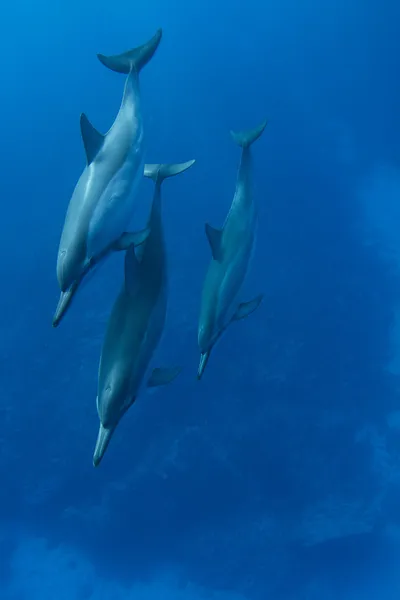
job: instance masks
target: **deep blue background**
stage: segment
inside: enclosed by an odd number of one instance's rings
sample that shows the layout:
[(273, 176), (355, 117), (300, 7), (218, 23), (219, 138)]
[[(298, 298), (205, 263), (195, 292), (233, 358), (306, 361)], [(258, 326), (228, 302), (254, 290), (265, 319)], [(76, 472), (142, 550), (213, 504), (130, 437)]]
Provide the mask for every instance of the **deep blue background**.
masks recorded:
[[(317, 597), (398, 598), (399, 459), (399, 377), (392, 365), (396, 358), (396, 312), (399, 300), (397, 224), (400, 228), (400, 88), (400, 4), (392, 0), (263, 1), (165, 2), (21, 1), (3, 6), (0, 30), (2, 132), (0, 194), (2, 205), (1, 238), (0, 353), (1, 364), (0, 427), (0, 589), (10, 585), (17, 535), (46, 538), (52, 549), (66, 543), (82, 552), (100, 574), (125, 582), (156, 579), (160, 569), (178, 570), (183, 580), (214, 590), (236, 590), (249, 599), (297, 600), (321, 589)], [(82, 291), (58, 331), (50, 327), (58, 296), (54, 264), (67, 203), (84, 164), (78, 117), (83, 110), (102, 132), (110, 128), (119, 106), (124, 78), (103, 68), (95, 53), (117, 53), (147, 40), (160, 25), (165, 34), (157, 54), (141, 75), (149, 162), (198, 161), (188, 174), (165, 183), (164, 209), (170, 268), (170, 301), (167, 328), (158, 356), (160, 364), (183, 364), (183, 373), (173, 385), (144, 396), (123, 420), (100, 469), (94, 470), (91, 461), (98, 424), (95, 406), (98, 360), (105, 324), (122, 276), (122, 256), (114, 256)], [(229, 137), (229, 130), (251, 127), (267, 117), (270, 124), (254, 148), (254, 182), (260, 217), (258, 240), (252, 271), (242, 292), (245, 301), (264, 291), (267, 299), (254, 316), (230, 329), (213, 354), (202, 383), (195, 382), (198, 357), (196, 334), (201, 287), (210, 253), (204, 233), (204, 221), (221, 226), (232, 197), (240, 152)], [(151, 182), (142, 182), (143, 208), (152, 196)], [(141, 227), (146, 210), (134, 223)]]

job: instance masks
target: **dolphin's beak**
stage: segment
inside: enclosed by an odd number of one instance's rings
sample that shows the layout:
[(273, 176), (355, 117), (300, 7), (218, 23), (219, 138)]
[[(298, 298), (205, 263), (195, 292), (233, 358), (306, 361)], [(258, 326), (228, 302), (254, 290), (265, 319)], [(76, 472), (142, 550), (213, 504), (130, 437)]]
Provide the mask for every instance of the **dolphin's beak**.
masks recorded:
[(197, 379), (200, 380), (201, 379), (209, 359), (210, 354), (210, 350), (207, 351), (203, 353), (201, 353), (199, 366), (197, 375)]
[(53, 324), (52, 322), (54, 328), (58, 326), (65, 314), (73, 298), (78, 287), (78, 282), (74, 282), (66, 292), (61, 292), (60, 298), (53, 318)]
[(110, 441), (116, 427), (109, 428), (105, 428), (101, 423), (100, 426), (93, 457), (93, 463), (94, 467), (98, 467), (106, 451)]

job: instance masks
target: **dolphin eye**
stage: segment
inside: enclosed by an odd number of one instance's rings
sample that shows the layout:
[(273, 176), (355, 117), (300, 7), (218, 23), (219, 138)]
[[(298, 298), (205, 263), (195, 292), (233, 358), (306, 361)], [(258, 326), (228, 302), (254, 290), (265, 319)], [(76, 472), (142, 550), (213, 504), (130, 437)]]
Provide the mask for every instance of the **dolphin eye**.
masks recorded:
[(105, 389), (106, 394), (107, 393), (111, 393), (111, 389), (112, 390), (110, 383)]

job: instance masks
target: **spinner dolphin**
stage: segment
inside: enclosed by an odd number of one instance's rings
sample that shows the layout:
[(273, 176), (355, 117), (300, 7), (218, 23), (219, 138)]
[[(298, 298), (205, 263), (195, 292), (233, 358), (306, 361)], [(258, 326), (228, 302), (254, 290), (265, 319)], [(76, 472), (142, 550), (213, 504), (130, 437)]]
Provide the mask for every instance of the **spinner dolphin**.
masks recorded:
[(142, 244), (149, 232), (126, 233), (134, 211), (137, 187), (143, 175), (144, 159), (143, 129), (139, 83), (139, 73), (153, 56), (161, 40), (162, 33), (159, 29), (150, 41), (141, 46), (119, 55), (109, 57), (98, 55), (99, 60), (110, 69), (127, 74), (122, 102), (116, 118), (108, 133), (103, 135), (96, 130), (85, 115), (81, 114), (81, 131), (87, 162), (75, 188), (68, 207), (60, 242), (57, 261), (57, 277), (61, 293), (58, 305), (53, 318), (53, 327), (57, 326), (65, 314), (77, 290), (86, 276), (113, 250), (125, 250), (132, 244)]

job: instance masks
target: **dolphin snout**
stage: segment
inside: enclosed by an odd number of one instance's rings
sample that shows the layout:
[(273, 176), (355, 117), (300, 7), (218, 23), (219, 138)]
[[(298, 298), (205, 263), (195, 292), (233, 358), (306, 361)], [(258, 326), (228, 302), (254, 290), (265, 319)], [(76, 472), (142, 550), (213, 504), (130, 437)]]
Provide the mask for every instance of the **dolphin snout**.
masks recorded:
[(105, 428), (101, 423), (100, 426), (95, 448), (93, 458), (93, 463), (94, 467), (98, 467), (108, 447), (110, 441), (116, 427), (110, 428)]
[(70, 276), (69, 273), (70, 269), (68, 263), (70, 262), (68, 255), (67, 250), (64, 249), (59, 251), (57, 262), (57, 277), (59, 284), (60, 288), (64, 293), (68, 289)]
[(58, 326), (65, 314), (73, 298), (78, 287), (78, 282), (74, 282), (70, 288), (66, 292), (61, 292), (58, 304), (55, 312), (53, 318), (53, 324), (52, 322), (54, 328)]
[(199, 366), (198, 371), (197, 378), (199, 381), (202, 377), (210, 356), (210, 350), (207, 351), (202, 353), (201, 353)]
[(67, 292), (76, 281), (80, 281), (86, 273), (88, 269), (91, 265), (91, 261), (86, 258), (86, 250), (79, 246), (59, 250), (57, 261), (57, 267), (56, 269), (59, 286), (62, 292)]

